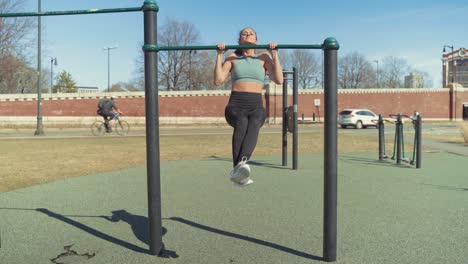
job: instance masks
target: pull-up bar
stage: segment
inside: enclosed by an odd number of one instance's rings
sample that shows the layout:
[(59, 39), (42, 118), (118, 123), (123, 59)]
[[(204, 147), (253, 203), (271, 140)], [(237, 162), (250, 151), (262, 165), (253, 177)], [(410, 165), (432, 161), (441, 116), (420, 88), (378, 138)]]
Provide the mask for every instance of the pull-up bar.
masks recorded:
[(9, 13), (0, 13), (0, 17), (32, 17), (53, 16), (71, 15), (92, 14), (115, 13), (142, 11), (147, 10), (153, 10), (157, 11), (157, 5), (153, 7), (149, 5), (144, 5), (141, 7), (119, 8), (107, 9), (95, 9), (79, 10), (59, 11), (37, 12), (31, 12)]
[[(154, 255), (164, 255), (165, 253), (162, 237), (161, 192), (160, 179), (160, 156), (159, 133), (158, 92), (158, 80), (157, 57), (159, 51), (180, 50), (216, 50), (217, 46), (157, 46), (157, 13), (159, 9), (155, 0), (145, 0), (143, 6), (131, 8), (101, 9), (66, 11), (18, 13), (2, 13), (0, 17), (14, 17), (72, 15), (144, 11), (144, 40), (145, 96), (145, 115), (146, 131), (147, 177), (148, 204), (149, 240), (150, 253)], [(328, 38), (320, 45), (313, 45), (281, 44), (276, 47), (282, 49), (322, 49), (324, 53), (324, 107), (325, 111), (324, 126), (324, 188), (323, 227), (323, 260), (330, 262), (336, 261), (337, 221), (337, 52), (339, 45), (335, 38)], [(268, 45), (227, 45), (225, 49), (268, 49)], [(38, 101), (41, 101), (39, 96), (40, 92), (38, 90)]]
[(136, 7), (134, 8), (128, 8), (106, 9), (96, 9), (82, 10), (60, 11), (38, 12), (15, 13), (4, 14), (0, 14), (0, 17), (29, 17), (50, 16), (69, 15), (92, 14), (112, 13), (125, 12), (131, 12), (140, 11), (143, 9), (140, 7)]
[[(214, 50), (218, 49), (217, 46), (189, 46), (191, 45), (185, 46), (168, 46), (148, 45), (144, 45), (143, 48), (144, 51), (153, 52), (165, 51), (184, 50)], [(277, 45), (276, 49), (338, 49), (339, 47), (338, 43), (334, 39), (330, 39), (327, 43), (321, 44), (281, 44)], [(268, 49), (269, 45), (264, 44), (262, 45), (225, 45), (226, 50), (245, 49)]]
[[(337, 221), (337, 52), (339, 45), (335, 38), (326, 38), (322, 45), (296, 44), (278, 44), (277, 49), (320, 49), (324, 50), (324, 99), (325, 103), (324, 138), (324, 182), (323, 233), (323, 258), (325, 261), (332, 262), (336, 261)], [(148, 148), (148, 157), (152, 155), (157, 155), (158, 160), (148, 159), (148, 175), (150, 234), (150, 251), (154, 254), (163, 254), (162, 234), (159, 232), (162, 228), (161, 221), (151, 220), (152, 213), (157, 217), (161, 217), (159, 151), (159, 137), (157, 137), (156, 145), (157, 151), (151, 155)], [(146, 65), (146, 58), (152, 56), (156, 59), (159, 51), (194, 50), (217, 50), (218, 46), (158, 46), (156, 40), (152, 43), (145, 41), (143, 48), (145, 52), (145, 74), (146, 78), (145, 87), (147, 95), (151, 93), (157, 98), (158, 89), (157, 68), (153, 69)], [(270, 45), (226, 45), (225, 49), (268, 49)], [(158, 120), (154, 120), (154, 124), (147, 124), (147, 135), (154, 133), (159, 133), (159, 129)], [(154, 116), (158, 117), (157, 110), (157, 99), (155, 100), (156, 109), (152, 108), (151, 104), (147, 104), (147, 120)], [(148, 140), (147, 148), (153, 147)], [(157, 166), (152, 166), (152, 161), (157, 162)], [(152, 96), (145, 99), (152, 100)], [(151, 75), (155, 80), (149, 78)], [(158, 190), (157, 194), (154, 190)]]

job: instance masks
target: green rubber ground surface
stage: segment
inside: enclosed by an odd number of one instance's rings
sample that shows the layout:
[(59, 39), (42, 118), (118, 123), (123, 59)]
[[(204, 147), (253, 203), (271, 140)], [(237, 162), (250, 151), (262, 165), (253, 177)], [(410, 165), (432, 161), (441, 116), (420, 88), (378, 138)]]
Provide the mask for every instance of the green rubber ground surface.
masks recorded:
[[(320, 263), (322, 254), (323, 168), (323, 155), (304, 155), (299, 158), (299, 171), (281, 167), (281, 157), (256, 157), (251, 166), (254, 184), (244, 188), (233, 186), (228, 179), (230, 160), (222, 158), (161, 163), (162, 209), (165, 246), (174, 258), (160, 258), (148, 254), (146, 175), (146, 168), (136, 168), (123, 171), (79, 177), (0, 194), (0, 229), (1, 235), (0, 264), (49, 263), (189, 263)], [(468, 159), (463, 156), (445, 153), (423, 153), (423, 169), (398, 166), (392, 161), (379, 162), (373, 154), (343, 154), (339, 156), (338, 192), (338, 238), (337, 263), (359, 264), (364, 263), (438, 263), (465, 263), (468, 258), (466, 249), (468, 196)]]

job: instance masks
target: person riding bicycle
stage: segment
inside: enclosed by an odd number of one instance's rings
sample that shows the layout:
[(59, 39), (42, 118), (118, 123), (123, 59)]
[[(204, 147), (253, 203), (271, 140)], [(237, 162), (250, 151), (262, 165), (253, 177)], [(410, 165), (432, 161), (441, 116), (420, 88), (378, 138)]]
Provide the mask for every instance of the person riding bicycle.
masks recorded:
[(115, 98), (111, 96), (109, 99), (105, 97), (99, 101), (98, 106), (97, 114), (102, 116), (103, 117), (106, 130), (107, 133), (111, 133), (112, 131), (111, 127), (108, 120), (112, 120), (117, 114), (123, 114), (120, 110), (116, 105), (114, 101)]

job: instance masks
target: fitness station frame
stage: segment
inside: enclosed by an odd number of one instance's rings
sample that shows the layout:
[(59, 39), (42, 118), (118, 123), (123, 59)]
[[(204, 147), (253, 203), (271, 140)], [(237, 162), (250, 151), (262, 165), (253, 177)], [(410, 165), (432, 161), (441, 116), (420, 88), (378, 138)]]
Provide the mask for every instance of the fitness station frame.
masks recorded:
[[(146, 148), (147, 169), (149, 252), (153, 255), (165, 255), (164, 251), (161, 206), (160, 161), (159, 125), (158, 100), (158, 68), (157, 61), (159, 52), (163, 51), (186, 50), (216, 50), (217, 46), (159, 46), (157, 42), (157, 15), (159, 8), (155, 0), (145, 0), (141, 7), (105, 9), (74, 10), (70, 11), (35, 12), (21, 13), (1, 13), (0, 17), (34, 17), (68, 15), (114, 13), (144, 11), (144, 44), (145, 94)], [(324, 188), (323, 227), (323, 260), (329, 262), (336, 262), (337, 238), (337, 60), (339, 45), (336, 39), (331, 37), (324, 40), (322, 44), (278, 44), (277, 49), (321, 49), (324, 53), (324, 130)], [(268, 49), (268, 45), (226, 45), (226, 49)], [(294, 107), (295, 116), (297, 117), (297, 107)], [(42, 100), (38, 92), (38, 101)]]

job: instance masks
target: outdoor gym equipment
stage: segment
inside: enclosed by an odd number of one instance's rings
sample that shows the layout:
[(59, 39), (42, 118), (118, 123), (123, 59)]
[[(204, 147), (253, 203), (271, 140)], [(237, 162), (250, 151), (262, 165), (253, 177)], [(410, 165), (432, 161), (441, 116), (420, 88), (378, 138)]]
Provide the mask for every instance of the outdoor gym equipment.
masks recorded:
[[(292, 71), (283, 70), (283, 77), (284, 81), (283, 84), (282, 105), (283, 111), (282, 128), (282, 166), (287, 166), (287, 139), (288, 137), (287, 132), (293, 133), (292, 155), (293, 167), (292, 165), (293, 170), (297, 170), (298, 166), (298, 160), (297, 162), (298, 152), (298, 92), (297, 71), (294, 66)], [(292, 81), (293, 91), (293, 106), (288, 106), (288, 88), (287, 90), (288, 81)], [(287, 76), (292, 74), (292, 78)]]
[[(389, 116), (395, 120), (383, 119), (381, 113), (378, 120), (379, 138), (379, 160), (382, 160), (388, 158), (395, 160), (397, 164), (401, 164), (402, 161), (408, 163), (412, 165), (416, 165), (416, 168), (421, 168), (421, 147), (422, 118), (419, 114), (413, 117), (405, 115), (399, 114), (392, 114)], [(403, 118), (410, 119), (414, 129), (414, 133), (413, 150), (412, 154), (411, 159), (405, 156), (404, 143), (404, 125)], [(393, 155), (390, 157), (386, 154), (385, 143), (385, 122), (387, 122), (395, 124), (394, 144), (393, 151)]]
[[(160, 181), (160, 154), (159, 131), (158, 94), (158, 72), (157, 57), (159, 51), (184, 50), (216, 50), (218, 46), (158, 46), (157, 41), (157, 14), (159, 8), (155, 0), (145, 0), (141, 7), (109, 9), (100, 9), (65, 11), (18, 13), (8, 13), (0, 14), (0, 17), (25, 17), (32, 16), (36, 17), (47, 16), (110, 13), (144, 11), (144, 43), (145, 101), (146, 143), (148, 199), (149, 246), (151, 255), (165, 255), (162, 234), (161, 194)], [(281, 44), (276, 47), (280, 49), (320, 49), (324, 51), (324, 91), (325, 111), (324, 134), (324, 185), (323, 260), (330, 262), (336, 261), (337, 221), (337, 97), (337, 56), (339, 44), (335, 38), (326, 38), (322, 44)], [(226, 49), (268, 49), (270, 45), (226, 45)]]
[(378, 115), (379, 119), (377, 120), (372, 120), (372, 121), (377, 123), (378, 132), (379, 138), (379, 160), (382, 160), (388, 158), (390, 157), (386, 154), (385, 135), (385, 122), (394, 124), (395, 123), (393, 120), (387, 119), (383, 119), (382, 115), (380, 114)]

